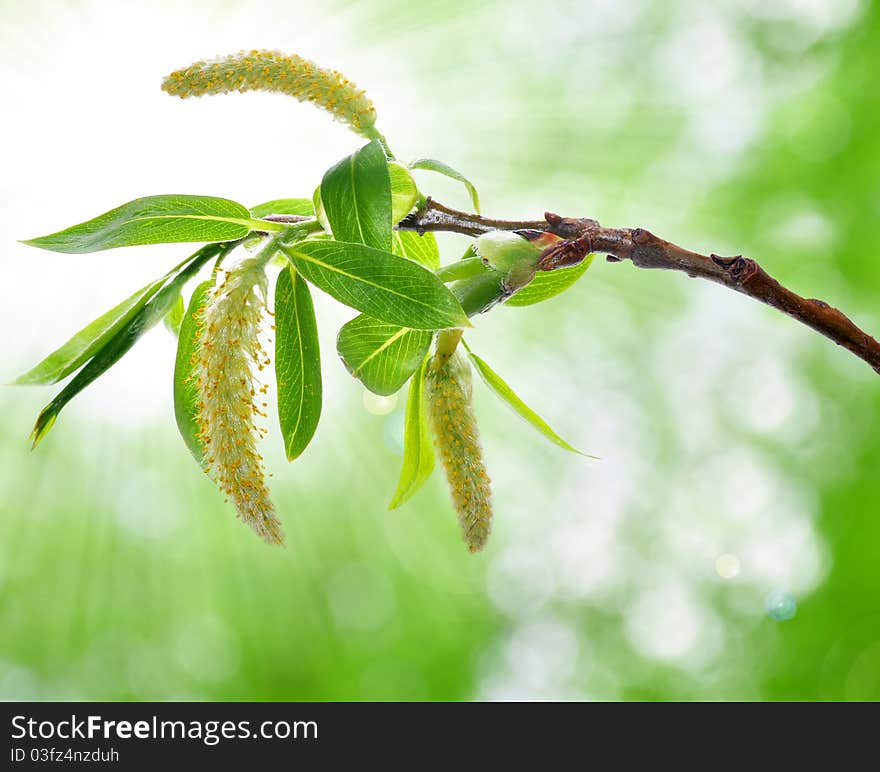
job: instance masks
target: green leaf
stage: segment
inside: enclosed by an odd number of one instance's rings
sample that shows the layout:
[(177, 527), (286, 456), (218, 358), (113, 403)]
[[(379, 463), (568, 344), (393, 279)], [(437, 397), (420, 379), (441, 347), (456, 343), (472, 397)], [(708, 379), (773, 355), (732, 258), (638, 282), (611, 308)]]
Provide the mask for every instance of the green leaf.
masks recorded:
[(172, 307), (163, 319), (166, 328), (176, 339), (179, 335), (186, 308), (183, 298), (182, 293), (178, 293), (177, 297)]
[(16, 379), (15, 384), (22, 385), (43, 385), (57, 383), (72, 373), (104, 346), (133, 318), (162, 287), (166, 280), (166, 276), (147, 285), (90, 323), (25, 374)]
[(355, 153), (347, 157), (329, 169), (324, 175), (320, 189), (320, 198), (334, 237), (338, 241), (364, 244), (390, 253), (392, 245), (391, 192), (388, 165), (384, 150), (378, 140), (373, 140)]
[(389, 509), (395, 509), (412, 497), (430, 476), (434, 468), (435, 458), (432, 446), (425, 402), (425, 391), (424, 380), (429, 357), (425, 357), (411, 381), (407, 400), (404, 433), (404, 454), (401, 472), (397, 488), (389, 505)]
[(423, 158), (415, 161), (409, 165), (411, 169), (419, 169), (433, 171), (463, 183), (467, 190), (472, 202), (475, 212), (480, 214), (480, 205), (478, 193), (474, 185), (458, 171), (443, 162), (433, 159)]
[(341, 327), (337, 340), (337, 350), (348, 371), (372, 392), (381, 395), (395, 394), (419, 366), (429, 349), (433, 336), (431, 332), (423, 330), (415, 330), (386, 323), (365, 315), (359, 315)]
[(251, 208), (250, 213), (252, 217), (261, 218), (274, 214), (287, 215), (294, 215), (311, 217), (315, 215), (315, 208), (312, 200), (305, 198), (288, 198), (286, 199), (277, 199), (263, 203)]
[(151, 300), (143, 307), (104, 344), (50, 403), (41, 411), (31, 435), (34, 448), (42, 440), (55, 423), (58, 415), (65, 405), (125, 355), (143, 334), (162, 320), (171, 309), (184, 284), (196, 274), (207, 261), (225, 251), (231, 251), (233, 246), (208, 245), (197, 251), (186, 263), (185, 267)]
[(416, 231), (393, 231), (393, 253), (414, 261), (433, 271), (438, 269), (440, 265), (440, 257), (439, 250), (434, 233), (428, 232), (420, 236)]
[(462, 261), (480, 257), (476, 248), (476, 240), (470, 242), (470, 243), (466, 248), (460, 259)]
[(327, 240), (307, 240), (295, 245), (282, 247), (304, 278), (343, 303), (384, 322), (417, 329), (438, 329), (452, 327), (471, 326), (457, 299), (434, 274), (416, 263), (384, 251), (358, 244)]
[(194, 370), (198, 351), (199, 322), (197, 317), (209, 299), (214, 285), (214, 280), (210, 279), (201, 283), (195, 288), (181, 323), (174, 369), (173, 395), (175, 418), (181, 436), (194, 458), (201, 464), (203, 459), (204, 447), (199, 437), (198, 414), (199, 398)]
[(549, 271), (538, 271), (529, 284), (506, 300), (504, 305), (511, 306), (526, 306), (541, 302), (562, 293), (573, 285), (586, 271), (592, 263), (594, 255), (590, 254), (580, 263), (570, 267)]
[(396, 162), (388, 162), (388, 168), (390, 180), (392, 223), (397, 224), (411, 212), (417, 200), (419, 192), (414, 179), (406, 167)]
[(120, 359), (148, 329), (161, 319), (171, 306), (173, 296), (166, 295), (164, 289), (153, 301), (139, 311), (74, 377), (71, 381), (39, 415), (31, 436), (35, 448), (54, 424), (58, 414), (68, 402)]
[(312, 200), (316, 218), (318, 222), (327, 234), (332, 232), (325, 212), (321, 195), (321, 186), (319, 185), (314, 191)]
[(253, 219), (248, 210), (240, 204), (226, 199), (191, 195), (162, 195), (136, 199), (91, 220), (53, 234), (25, 241), (25, 244), (63, 253), (79, 254), (126, 246), (162, 243), (234, 241), (245, 237), (252, 229), (283, 230), (283, 225)]
[(220, 245), (206, 245), (187, 258), (161, 278), (149, 284), (78, 332), (60, 348), (53, 352), (37, 365), (15, 381), (15, 385), (48, 385), (62, 380), (77, 369), (100, 349), (137, 314), (140, 309), (156, 294), (170, 277), (195, 261), (200, 264), (223, 251), (224, 247)]
[(495, 394), (548, 440), (562, 448), (581, 455), (586, 455), (558, 435), (542, 418), (523, 402), (503, 379), (489, 367), (487, 363), (474, 353), (464, 344), (469, 356), (483, 380)]
[(294, 460), (306, 449), (316, 430), (322, 409), (322, 384), (320, 354), (316, 320), (308, 284), (289, 266), (280, 273), (276, 286), (275, 300), (276, 350), (275, 361), (279, 418), (288, 461)]

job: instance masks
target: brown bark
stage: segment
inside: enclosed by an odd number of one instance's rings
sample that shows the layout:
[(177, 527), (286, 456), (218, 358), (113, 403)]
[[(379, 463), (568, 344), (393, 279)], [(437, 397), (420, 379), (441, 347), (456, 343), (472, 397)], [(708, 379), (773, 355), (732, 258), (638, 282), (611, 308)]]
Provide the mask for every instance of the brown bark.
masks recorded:
[(764, 303), (805, 324), (863, 360), (880, 374), (880, 343), (860, 328), (842, 312), (821, 300), (804, 298), (779, 283), (755, 261), (741, 256), (725, 257), (696, 253), (660, 238), (642, 228), (607, 228), (589, 218), (568, 218), (547, 212), (543, 220), (525, 221), (497, 220), (451, 209), (429, 198), (423, 206), (403, 220), (398, 227), (405, 230), (454, 232), (475, 236), (494, 230), (541, 231), (553, 233), (565, 240), (543, 252), (539, 264), (540, 270), (552, 270), (576, 264), (592, 252), (606, 254), (611, 262), (629, 260), (639, 268), (681, 271), (691, 277), (709, 280)]

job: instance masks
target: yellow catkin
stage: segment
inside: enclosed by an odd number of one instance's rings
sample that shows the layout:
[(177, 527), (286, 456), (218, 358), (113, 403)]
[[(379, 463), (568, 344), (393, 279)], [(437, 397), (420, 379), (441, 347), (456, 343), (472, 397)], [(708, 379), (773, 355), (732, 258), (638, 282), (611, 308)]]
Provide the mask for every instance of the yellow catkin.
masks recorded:
[(263, 371), (268, 357), (259, 341), (265, 309), (265, 275), (250, 259), (228, 274), (220, 271), (218, 283), (199, 316), (199, 343), (195, 360), (194, 375), (199, 396), (198, 409), (199, 437), (203, 445), (205, 469), (233, 503), (240, 517), (269, 544), (283, 544), (284, 536), (267, 487), (262, 457), (257, 450), (257, 441), (265, 431), (257, 425), (258, 418), (266, 415), (261, 408), (267, 386), (258, 384), (253, 370)]
[(287, 55), (278, 51), (262, 50), (250, 50), (207, 61), (199, 61), (166, 77), (162, 85), (164, 92), (184, 98), (212, 94), (258, 90), (284, 93), (304, 102), (310, 102), (326, 110), (338, 120), (364, 136), (373, 137), (376, 114), (373, 104), (363, 91), (337, 71), (320, 67), (313, 62), (297, 55)]
[(435, 356), (426, 372), (426, 399), (436, 447), (448, 481), (454, 506), (457, 512), (464, 539), (471, 552), (477, 552), (484, 547), (490, 533), (492, 514), (490, 480), (485, 470), (476, 419), (471, 402), (472, 384), (470, 363), (457, 351), (444, 362)]

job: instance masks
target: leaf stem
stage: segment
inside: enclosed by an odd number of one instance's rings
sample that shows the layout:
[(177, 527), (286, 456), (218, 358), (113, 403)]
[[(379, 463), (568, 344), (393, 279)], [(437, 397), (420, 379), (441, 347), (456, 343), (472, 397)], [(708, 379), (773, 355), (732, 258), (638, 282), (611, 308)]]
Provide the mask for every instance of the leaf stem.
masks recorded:
[(435, 354), (431, 361), (431, 368), (438, 371), (452, 356), (462, 338), (463, 332), (462, 328), (455, 328), (453, 329), (446, 329), (439, 332), (435, 350)]
[(375, 126), (369, 126), (363, 133), (366, 138), (378, 140), (384, 151), (389, 161), (390, 160), (397, 160), (389, 145), (387, 140), (384, 135), (375, 128)]

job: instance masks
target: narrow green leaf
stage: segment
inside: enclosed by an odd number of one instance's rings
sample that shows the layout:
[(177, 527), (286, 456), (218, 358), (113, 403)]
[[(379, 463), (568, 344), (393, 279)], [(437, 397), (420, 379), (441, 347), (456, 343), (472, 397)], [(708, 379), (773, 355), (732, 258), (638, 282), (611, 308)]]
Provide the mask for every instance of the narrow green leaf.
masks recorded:
[(560, 294), (572, 286), (586, 271), (592, 263), (594, 255), (590, 254), (580, 263), (576, 265), (551, 271), (538, 271), (528, 284), (505, 301), (505, 305), (519, 307), (531, 305), (547, 300)]
[(428, 232), (420, 236), (416, 231), (393, 231), (393, 253), (414, 261), (433, 271), (438, 269), (440, 265), (440, 257), (439, 250), (434, 233)]
[(417, 329), (438, 329), (452, 327), (471, 326), (458, 301), (446, 286), (430, 271), (412, 261), (364, 245), (327, 240), (307, 240), (295, 245), (282, 247), (304, 278), (343, 303), (384, 322)]
[(182, 293), (178, 293), (176, 300), (169, 311), (163, 319), (166, 328), (176, 339), (179, 335), (181, 326), (186, 309), (185, 303), (183, 299)]
[(337, 350), (348, 371), (372, 392), (381, 395), (395, 394), (419, 366), (429, 349), (433, 336), (431, 332), (423, 330), (415, 330), (386, 323), (362, 314), (342, 326), (337, 339)]
[(404, 454), (401, 472), (397, 488), (389, 505), (389, 509), (395, 509), (412, 497), (430, 476), (434, 468), (435, 458), (430, 435), (427, 412), (425, 405), (425, 373), (429, 358), (425, 357), (410, 384), (406, 407), (404, 437)]
[[(34, 449), (54, 424), (58, 414), (68, 402), (120, 359), (150, 326), (149, 322), (154, 319), (154, 323), (159, 321), (170, 306), (167, 296), (160, 295), (144, 307), (78, 372), (67, 386), (41, 411), (31, 435)], [(161, 299), (165, 301), (161, 306), (162, 311), (161, 315), (155, 313), (155, 303)]]
[(158, 292), (168, 279), (194, 262), (202, 263), (224, 250), (230, 251), (231, 247), (210, 243), (198, 250), (160, 278), (140, 290), (78, 332), (60, 348), (53, 352), (37, 365), (15, 381), (15, 385), (46, 385), (56, 383), (77, 369), (100, 349), (135, 316), (138, 311)]
[(294, 460), (306, 449), (316, 430), (322, 409), (322, 384), (320, 354), (316, 320), (308, 285), (291, 266), (281, 272), (276, 285), (275, 301), (276, 349), (275, 361), (279, 418), (288, 461)]
[(320, 189), (320, 198), (334, 237), (339, 241), (358, 243), (390, 252), (392, 245), (392, 211), (390, 179), (385, 153), (378, 140), (374, 140), (330, 168), (324, 175)]
[(544, 420), (521, 400), (511, 388), (496, 372), (491, 369), (485, 361), (471, 351), (465, 344), (469, 356), (483, 380), (494, 393), (547, 439), (562, 448), (581, 455), (588, 455), (579, 450), (558, 435)]
[(64, 253), (79, 254), (126, 246), (162, 243), (235, 241), (244, 237), (252, 230), (282, 230), (284, 226), (254, 219), (248, 210), (240, 204), (226, 199), (191, 195), (161, 195), (136, 199), (91, 220), (50, 235), (25, 241), (29, 245)]
[(206, 262), (225, 250), (230, 251), (234, 245), (223, 247), (210, 245), (198, 251), (163, 289), (143, 307), (104, 344), (50, 403), (41, 411), (31, 435), (34, 448), (42, 440), (54, 424), (63, 407), (126, 354), (143, 334), (161, 321), (171, 309), (184, 284), (196, 274)]
[(173, 395), (175, 418), (180, 434), (194, 458), (201, 464), (203, 459), (204, 448), (199, 438), (198, 415), (198, 406), (199, 400), (195, 375), (196, 357), (198, 353), (198, 340), (200, 323), (198, 317), (209, 298), (214, 285), (214, 279), (209, 279), (199, 284), (194, 290), (181, 322), (174, 370)]
[(474, 185), (462, 174), (447, 164), (443, 162), (433, 159), (423, 158), (415, 161), (409, 165), (411, 169), (419, 169), (433, 171), (460, 182), (465, 186), (471, 199), (475, 212), (480, 214), (480, 205), (478, 193)]
[(392, 223), (396, 225), (411, 212), (417, 200), (419, 192), (414, 179), (406, 167), (396, 162), (388, 162), (388, 168), (390, 180)]
[(268, 201), (251, 208), (250, 213), (253, 218), (262, 218), (273, 214), (306, 216), (311, 217), (315, 215), (315, 208), (312, 200), (305, 198), (288, 198)]
[(44, 385), (57, 383), (76, 370), (99, 350), (131, 320), (161, 288), (166, 280), (166, 276), (147, 285), (90, 323), (25, 374), (21, 375), (14, 383), (20, 385)]

